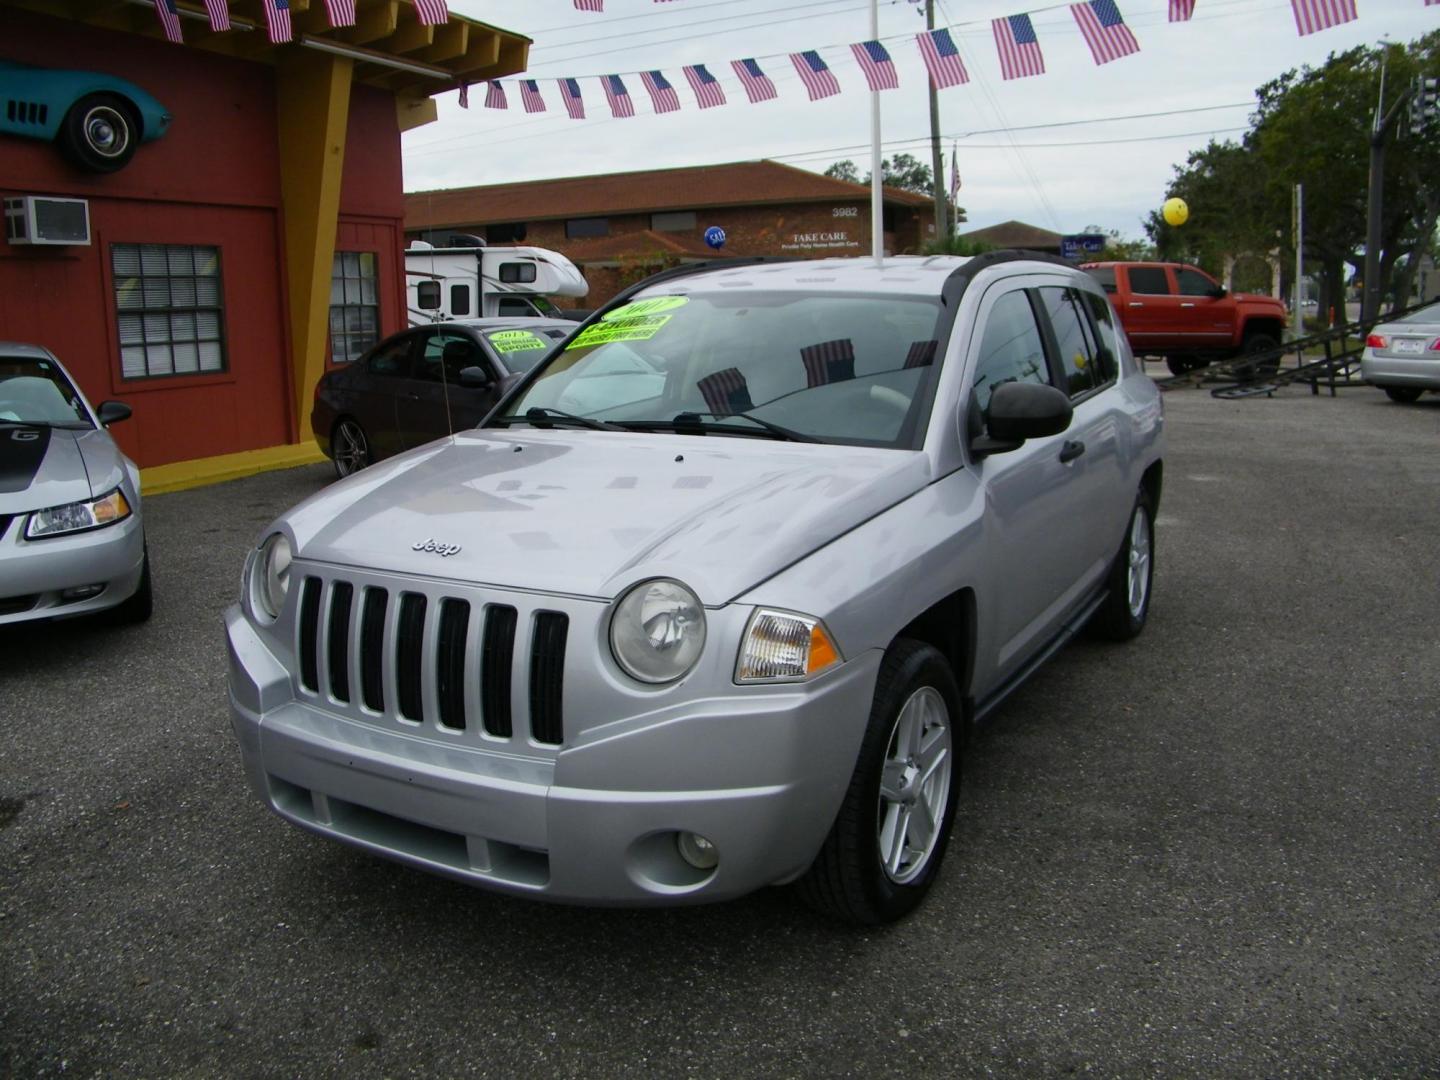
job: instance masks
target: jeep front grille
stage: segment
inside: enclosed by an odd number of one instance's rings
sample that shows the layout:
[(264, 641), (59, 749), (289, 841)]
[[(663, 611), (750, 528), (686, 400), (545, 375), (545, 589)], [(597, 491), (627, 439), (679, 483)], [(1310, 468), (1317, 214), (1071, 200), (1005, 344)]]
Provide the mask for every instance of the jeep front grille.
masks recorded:
[[(558, 746), (564, 741), (564, 667), (570, 617), (564, 612), (534, 608), (523, 621), (516, 605), (469, 598), (307, 575), (301, 580), (295, 638), (300, 689), (308, 695), (323, 698), (329, 706), (373, 722), (392, 722), (401, 727), (443, 734), (476, 734), (508, 740), (526, 736), (537, 745)], [(519, 725), (512, 693), (517, 684), (527, 694), (528, 716)], [(517, 672), (517, 638), (528, 650)]]

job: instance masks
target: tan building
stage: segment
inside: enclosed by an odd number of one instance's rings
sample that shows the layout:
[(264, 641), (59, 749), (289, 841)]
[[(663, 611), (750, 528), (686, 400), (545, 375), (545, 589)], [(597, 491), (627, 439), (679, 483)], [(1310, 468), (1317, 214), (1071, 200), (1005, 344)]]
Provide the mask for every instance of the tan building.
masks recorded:
[[(870, 188), (771, 161), (764, 160), (720, 165), (578, 177), (412, 193), (406, 195), (405, 224), (407, 237), (445, 244), (453, 233), (478, 235), (491, 244), (524, 243), (560, 251), (580, 267), (592, 287), (582, 306), (598, 306), (631, 282), (672, 265), (722, 256), (772, 255), (806, 257), (871, 254)], [(888, 187), (884, 193), (884, 244), (887, 254), (917, 253), (934, 238), (934, 209), (931, 197)], [(719, 253), (705, 244), (704, 234), (713, 225), (725, 230), (726, 243)]]

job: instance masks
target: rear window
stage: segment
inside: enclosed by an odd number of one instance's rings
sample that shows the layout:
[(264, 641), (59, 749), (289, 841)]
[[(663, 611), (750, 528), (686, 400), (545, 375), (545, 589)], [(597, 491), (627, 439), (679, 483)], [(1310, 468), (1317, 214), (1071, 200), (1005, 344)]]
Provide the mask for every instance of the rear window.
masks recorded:
[(1440, 323), (1440, 304), (1432, 304), (1394, 321), (1402, 323)]

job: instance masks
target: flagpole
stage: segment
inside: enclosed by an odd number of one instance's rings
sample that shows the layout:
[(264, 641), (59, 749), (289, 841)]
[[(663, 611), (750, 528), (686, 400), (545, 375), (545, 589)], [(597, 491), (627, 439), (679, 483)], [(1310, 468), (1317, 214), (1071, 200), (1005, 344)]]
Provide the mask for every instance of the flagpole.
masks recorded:
[[(883, 266), (883, 218), (880, 90), (872, 90), (872, 135), (871, 172), (872, 180), (871, 203), (872, 231), (872, 251), (877, 269)], [(871, 0), (870, 25), (870, 40), (878, 42), (878, 0)]]

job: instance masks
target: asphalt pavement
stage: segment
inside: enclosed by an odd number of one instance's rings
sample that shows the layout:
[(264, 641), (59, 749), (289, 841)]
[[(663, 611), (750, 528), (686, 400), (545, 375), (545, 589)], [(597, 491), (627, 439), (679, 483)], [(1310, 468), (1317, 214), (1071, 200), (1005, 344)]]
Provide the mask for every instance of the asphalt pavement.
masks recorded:
[(1271, 400), (1218, 401), (1195, 389), (1168, 394), (1169, 452), (1158, 526), (1155, 605), (1145, 634), (1126, 646), (1083, 641), (1064, 649), (970, 744), (956, 835), (939, 885), (919, 913), (888, 930), (858, 932), (823, 921), (778, 888), (724, 906), (654, 911), (586, 910), (499, 898), (300, 833), (263, 809), (245, 785), (225, 708), (221, 610), (235, 597), (243, 554), (264, 522), (329, 479), (321, 465), (146, 500), (157, 604), (152, 622), (126, 631), (75, 622), (0, 632), (0, 1076), (957, 1076), (1412, 1076), (1440, 1074), (1440, 395), (1403, 407), (1366, 388), (1321, 398), (1290, 388)]

